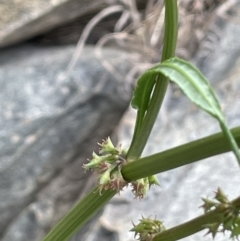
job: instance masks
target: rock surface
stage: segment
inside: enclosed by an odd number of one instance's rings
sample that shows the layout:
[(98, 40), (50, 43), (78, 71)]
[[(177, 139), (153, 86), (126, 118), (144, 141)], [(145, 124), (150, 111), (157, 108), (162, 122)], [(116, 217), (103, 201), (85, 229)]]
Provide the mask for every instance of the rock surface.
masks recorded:
[[(0, 228), (1, 240), (6, 241), (16, 240), (21, 241), (33, 241), (41, 240), (45, 233), (71, 208), (73, 204), (95, 184), (95, 177), (89, 173), (84, 174), (82, 166), (91, 155), (92, 151), (97, 149), (97, 142), (111, 134), (119, 121), (129, 102), (130, 93), (123, 89), (122, 84), (115, 79), (113, 75), (106, 71), (99, 60), (95, 59), (93, 49), (89, 47), (84, 50), (83, 57), (78, 60), (76, 66), (67, 77), (62, 74), (65, 70), (75, 48), (71, 46), (62, 48), (56, 47), (43, 48), (36, 46), (23, 45), (15, 48), (2, 50), (0, 62), (0, 128)], [(103, 50), (103, 55), (124, 75), (129, 67), (125, 53), (111, 49)]]
[(0, 6), (0, 14), (1, 18), (0, 25), (0, 47), (1, 47), (18, 42), (42, 33), (55, 27), (68, 22), (80, 16), (88, 14), (92, 12), (97, 12), (106, 5), (105, 1), (103, 0), (96, 1), (92, 0), (52, 0), (48, 1), (42, 0), (23, 0), (19, 1), (11, 0), (2, 0)]
[[(140, 201), (133, 199), (132, 193), (128, 190), (124, 191), (119, 198), (117, 195), (107, 206), (100, 220), (101, 225), (119, 235), (119, 241), (133, 240), (133, 233), (128, 232), (132, 227), (132, 222), (137, 223), (141, 216), (154, 218), (155, 216), (159, 219), (164, 221), (165, 226), (168, 228), (189, 220), (199, 215), (203, 214), (203, 210), (198, 208), (202, 203), (201, 197), (205, 197), (212, 198), (219, 185), (223, 189), (230, 199), (237, 197), (240, 190), (239, 186), (240, 180), (239, 171), (239, 167), (232, 152), (226, 154), (217, 156), (186, 166), (165, 172), (158, 175), (159, 180), (161, 184), (161, 188), (153, 188), (149, 193), (146, 199)], [(221, 25), (223, 35), (221, 35), (219, 42), (215, 43), (211, 52), (203, 57), (202, 53), (206, 50), (204, 44), (202, 49), (193, 61), (200, 66), (205, 75), (209, 78), (217, 93), (224, 112), (227, 116), (228, 124), (232, 127), (240, 126), (240, 43), (236, 37), (240, 35), (240, 24), (234, 21), (228, 21), (223, 25)], [(171, 86), (168, 100), (165, 104), (167, 110), (164, 114), (164, 116), (160, 114), (150, 138), (149, 142), (144, 151), (144, 155), (150, 155), (197, 139), (221, 131), (216, 121), (205, 113), (196, 107), (180, 92), (176, 86)], [(118, 136), (120, 141), (125, 147), (129, 147), (134, 125), (135, 111), (129, 110), (123, 119), (119, 129)], [(211, 235), (203, 236), (207, 231), (205, 230), (194, 235), (180, 240), (190, 241), (203, 240), (212, 240)], [(224, 235), (218, 233), (215, 240), (220, 241), (229, 240), (229, 232)]]
[[(14, 44), (19, 42), (39, 35), (44, 34), (43, 41), (44, 43), (44, 38), (48, 43), (52, 39), (60, 39), (59, 43), (64, 43), (77, 42), (83, 29), (89, 20), (105, 7), (112, 5), (122, 5), (118, 0), (97, 0), (99, 1), (91, 0), (34, 0), (1, 0), (0, 7), (0, 14), (1, 18), (0, 25), (0, 48)], [(109, 26), (111, 30), (113, 24), (105, 22), (105, 25), (95, 30), (95, 36), (93, 42), (100, 38), (105, 31), (108, 31)], [(137, 0), (137, 2), (141, 7), (146, 5), (144, 0)], [(56, 28), (56, 31), (50, 32)]]

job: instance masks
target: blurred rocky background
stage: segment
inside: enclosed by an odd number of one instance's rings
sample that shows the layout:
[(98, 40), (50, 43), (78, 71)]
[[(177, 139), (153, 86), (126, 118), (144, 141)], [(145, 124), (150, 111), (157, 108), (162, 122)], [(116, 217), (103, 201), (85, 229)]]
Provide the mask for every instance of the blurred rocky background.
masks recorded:
[[(81, 167), (91, 155), (92, 151), (98, 148), (96, 143), (110, 135), (117, 142), (127, 147), (130, 142), (134, 126), (135, 112), (128, 107), (136, 77), (160, 59), (163, 34), (163, 1), (105, 0), (94, 1), (90, 0), (1, 0), (0, 5), (0, 179), (0, 239), (4, 241), (39, 241), (72, 206), (97, 183), (93, 173), (84, 173)], [(152, 189), (146, 199), (141, 201), (135, 200), (128, 189), (116, 197), (89, 223), (72, 240), (102, 241), (100, 240), (122, 241), (133, 240), (133, 235), (128, 232), (131, 227), (131, 221), (136, 222), (142, 216), (156, 216), (163, 221), (168, 228), (202, 214), (200, 197), (211, 197), (218, 186), (222, 187), (231, 199), (239, 195), (239, 180), (238, 167), (232, 154), (229, 153), (158, 175), (161, 187)], [(195, 63), (210, 80), (216, 90), (231, 128), (240, 125), (240, 44), (240, 0), (234, 0), (181, 0), (179, 4), (179, 39), (177, 55)], [(220, 131), (216, 122), (189, 102), (175, 85), (170, 85), (164, 105), (143, 155), (149, 155), (199, 138)], [(204, 237), (205, 231), (183, 240), (212, 240), (210, 236)], [(217, 235), (216, 240), (228, 240), (227, 236)]]

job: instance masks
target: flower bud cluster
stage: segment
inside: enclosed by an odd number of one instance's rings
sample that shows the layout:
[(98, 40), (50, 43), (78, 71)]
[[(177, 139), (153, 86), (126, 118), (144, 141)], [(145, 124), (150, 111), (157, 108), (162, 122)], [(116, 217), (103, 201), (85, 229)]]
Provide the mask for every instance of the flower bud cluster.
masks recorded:
[(139, 179), (135, 181), (131, 182), (132, 189), (132, 193), (136, 196), (134, 197), (137, 198), (141, 199), (146, 196), (147, 192), (153, 184), (154, 185), (160, 185), (155, 175), (153, 175), (148, 177), (140, 179)]
[(138, 236), (138, 240), (143, 241), (152, 241), (156, 234), (163, 232), (163, 231), (167, 229), (165, 227), (161, 221), (154, 219), (141, 217), (143, 218), (138, 221), (140, 221), (139, 224), (135, 225), (133, 223), (134, 227), (129, 231), (135, 232), (135, 237)]
[(201, 207), (203, 208), (205, 213), (212, 210), (216, 209), (219, 210), (219, 213), (221, 217), (221, 221), (204, 225), (204, 227), (209, 229), (207, 233), (211, 233), (214, 239), (214, 236), (215, 238), (217, 232), (221, 232), (230, 231), (231, 235), (230, 234), (230, 238), (237, 239), (240, 235), (240, 212), (239, 207), (237, 207), (231, 202), (220, 188), (219, 187), (214, 198), (214, 200), (211, 200), (203, 198), (201, 199), (205, 202), (204, 203)]
[(126, 153), (122, 150), (120, 146), (115, 148), (113, 144), (110, 139), (111, 138), (107, 138), (107, 139), (102, 142), (104, 143), (99, 144), (100, 148), (99, 155), (98, 155), (94, 152), (93, 151), (92, 158), (89, 162), (89, 163), (83, 165), (84, 170), (88, 170), (90, 169), (96, 171), (99, 175), (99, 188), (101, 194), (102, 189), (107, 190), (111, 189), (120, 192), (127, 183), (123, 178), (121, 174), (121, 170), (122, 166), (126, 163), (126, 161), (124, 157)]
[[(99, 176), (99, 186), (100, 194), (102, 190), (115, 190), (119, 192), (126, 186), (129, 184), (123, 177), (121, 173), (121, 169), (127, 162), (125, 158), (127, 152), (121, 148), (121, 146), (116, 147), (115, 148), (109, 137), (104, 142), (100, 144), (99, 143), (100, 147), (99, 156), (93, 151), (92, 158), (88, 163), (83, 165), (83, 169), (87, 170), (91, 169), (97, 172)], [(149, 177), (145, 178), (134, 181), (130, 183), (132, 187), (132, 191), (136, 198), (143, 198), (146, 194), (148, 189), (153, 185), (159, 185), (157, 178), (154, 175)]]

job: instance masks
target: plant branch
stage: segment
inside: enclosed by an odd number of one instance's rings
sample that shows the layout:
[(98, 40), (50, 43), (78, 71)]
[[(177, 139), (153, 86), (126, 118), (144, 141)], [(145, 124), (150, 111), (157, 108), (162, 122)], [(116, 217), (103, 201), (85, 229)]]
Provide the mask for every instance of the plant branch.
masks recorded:
[[(217, 207), (215, 210), (207, 212), (207, 213), (180, 225), (177, 226), (169, 229), (158, 234), (154, 237), (153, 241), (175, 241), (184, 238), (200, 231), (204, 229), (204, 225), (213, 223), (218, 222), (222, 222), (222, 215), (221, 211)], [(232, 201), (233, 206), (240, 207), (240, 197), (239, 197)]]
[[(122, 172), (123, 178), (128, 181), (132, 181), (169, 170), (198, 161), (202, 159), (206, 158), (226, 152), (231, 151), (231, 148), (228, 140), (222, 132), (179, 146), (150, 156), (142, 158), (135, 162), (132, 162), (123, 167)], [(232, 133), (239, 147), (240, 145), (240, 126), (231, 130)]]
[(108, 201), (116, 194), (116, 191), (107, 190), (109, 191), (102, 190), (101, 195), (99, 193), (99, 189), (95, 187), (92, 191), (76, 204), (72, 209), (45, 237), (42, 241), (66, 241), (78, 230)]
[(239, 149), (236, 142), (233, 137), (224, 120), (220, 123), (220, 126), (223, 132), (229, 141), (229, 143), (231, 147), (231, 148), (235, 155), (237, 159), (237, 161), (240, 167), (240, 154)]
[[(130, 146), (129, 150), (127, 154), (127, 159), (131, 161), (136, 159), (140, 157), (143, 150), (146, 144), (154, 124), (158, 114), (166, 92), (169, 80), (159, 73), (157, 76), (156, 83), (149, 105), (148, 110), (142, 124), (141, 123), (141, 128), (136, 128), (137, 133), (134, 133), (134, 137)], [(178, 26), (178, 15), (177, 0), (165, 0), (165, 26), (164, 41), (162, 57), (162, 61), (163, 61), (174, 56), (176, 47)]]

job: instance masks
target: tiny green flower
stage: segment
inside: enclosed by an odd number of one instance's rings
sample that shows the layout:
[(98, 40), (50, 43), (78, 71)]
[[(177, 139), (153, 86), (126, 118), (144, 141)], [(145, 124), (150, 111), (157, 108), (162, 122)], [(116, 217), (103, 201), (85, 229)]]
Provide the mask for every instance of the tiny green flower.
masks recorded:
[(104, 153), (115, 155), (119, 154), (119, 150), (116, 148), (114, 146), (110, 138), (109, 137), (105, 140), (103, 140), (103, 143), (98, 143), (101, 148), (99, 152), (99, 154), (106, 154)]
[(214, 208), (216, 208), (219, 204), (220, 203), (204, 198), (202, 198), (202, 199), (204, 203), (202, 206), (199, 206), (203, 208), (205, 213), (213, 209)]
[(214, 209), (218, 210), (220, 215), (221, 215), (221, 221), (204, 225), (204, 227), (209, 229), (208, 233), (212, 234), (213, 238), (215, 237), (217, 232), (223, 232), (228, 231), (231, 233), (230, 237), (234, 239), (234, 238), (238, 238), (240, 234), (240, 215), (239, 208), (234, 206), (228, 199), (226, 195), (224, 193), (219, 187), (214, 198), (217, 202), (203, 198), (204, 203), (203, 207), (205, 212), (212, 211), (210, 210)]
[(138, 240), (143, 241), (152, 241), (156, 234), (160, 233), (166, 230), (165, 226), (162, 224), (164, 223), (159, 220), (155, 220), (148, 218), (141, 217), (143, 218), (138, 221), (140, 221), (138, 225), (132, 224), (135, 226), (129, 231), (135, 232), (135, 237), (138, 236)]
[(128, 184), (123, 178), (121, 172), (119, 168), (117, 169), (119, 170), (114, 171), (111, 175), (111, 187), (113, 190), (117, 190), (119, 192)]
[(229, 201), (227, 197), (224, 193), (221, 188), (218, 188), (218, 189), (214, 198), (215, 199), (219, 201), (221, 203), (229, 203)]
[(135, 198), (137, 198), (141, 199), (146, 196), (146, 194), (149, 188), (148, 178), (143, 178), (136, 180), (131, 183), (132, 187), (132, 191), (135, 196)]
[(207, 233), (206, 232), (205, 237), (206, 235), (211, 233), (213, 238), (215, 238), (217, 231), (218, 233), (218, 229), (220, 225), (220, 223), (218, 222), (214, 222), (216, 223), (207, 224), (202, 227), (207, 228), (209, 229)]
[(110, 189), (111, 185), (110, 170), (105, 171), (103, 174), (100, 175), (99, 180), (99, 189), (101, 195), (101, 192), (103, 189), (106, 190)]
[(156, 176), (154, 175), (152, 175), (148, 177), (149, 186), (149, 190), (153, 184), (154, 185), (160, 186), (160, 184)]
[(100, 174), (101, 174), (108, 170), (109, 169), (111, 164), (110, 164), (105, 161), (101, 162), (102, 163), (98, 166), (97, 170), (99, 173)]
[(106, 156), (99, 156), (94, 152), (93, 151), (92, 156), (93, 157), (89, 162), (89, 163), (83, 165), (83, 168), (87, 170), (90, 169), (98, 168), (102, 162), (106, 159)]

